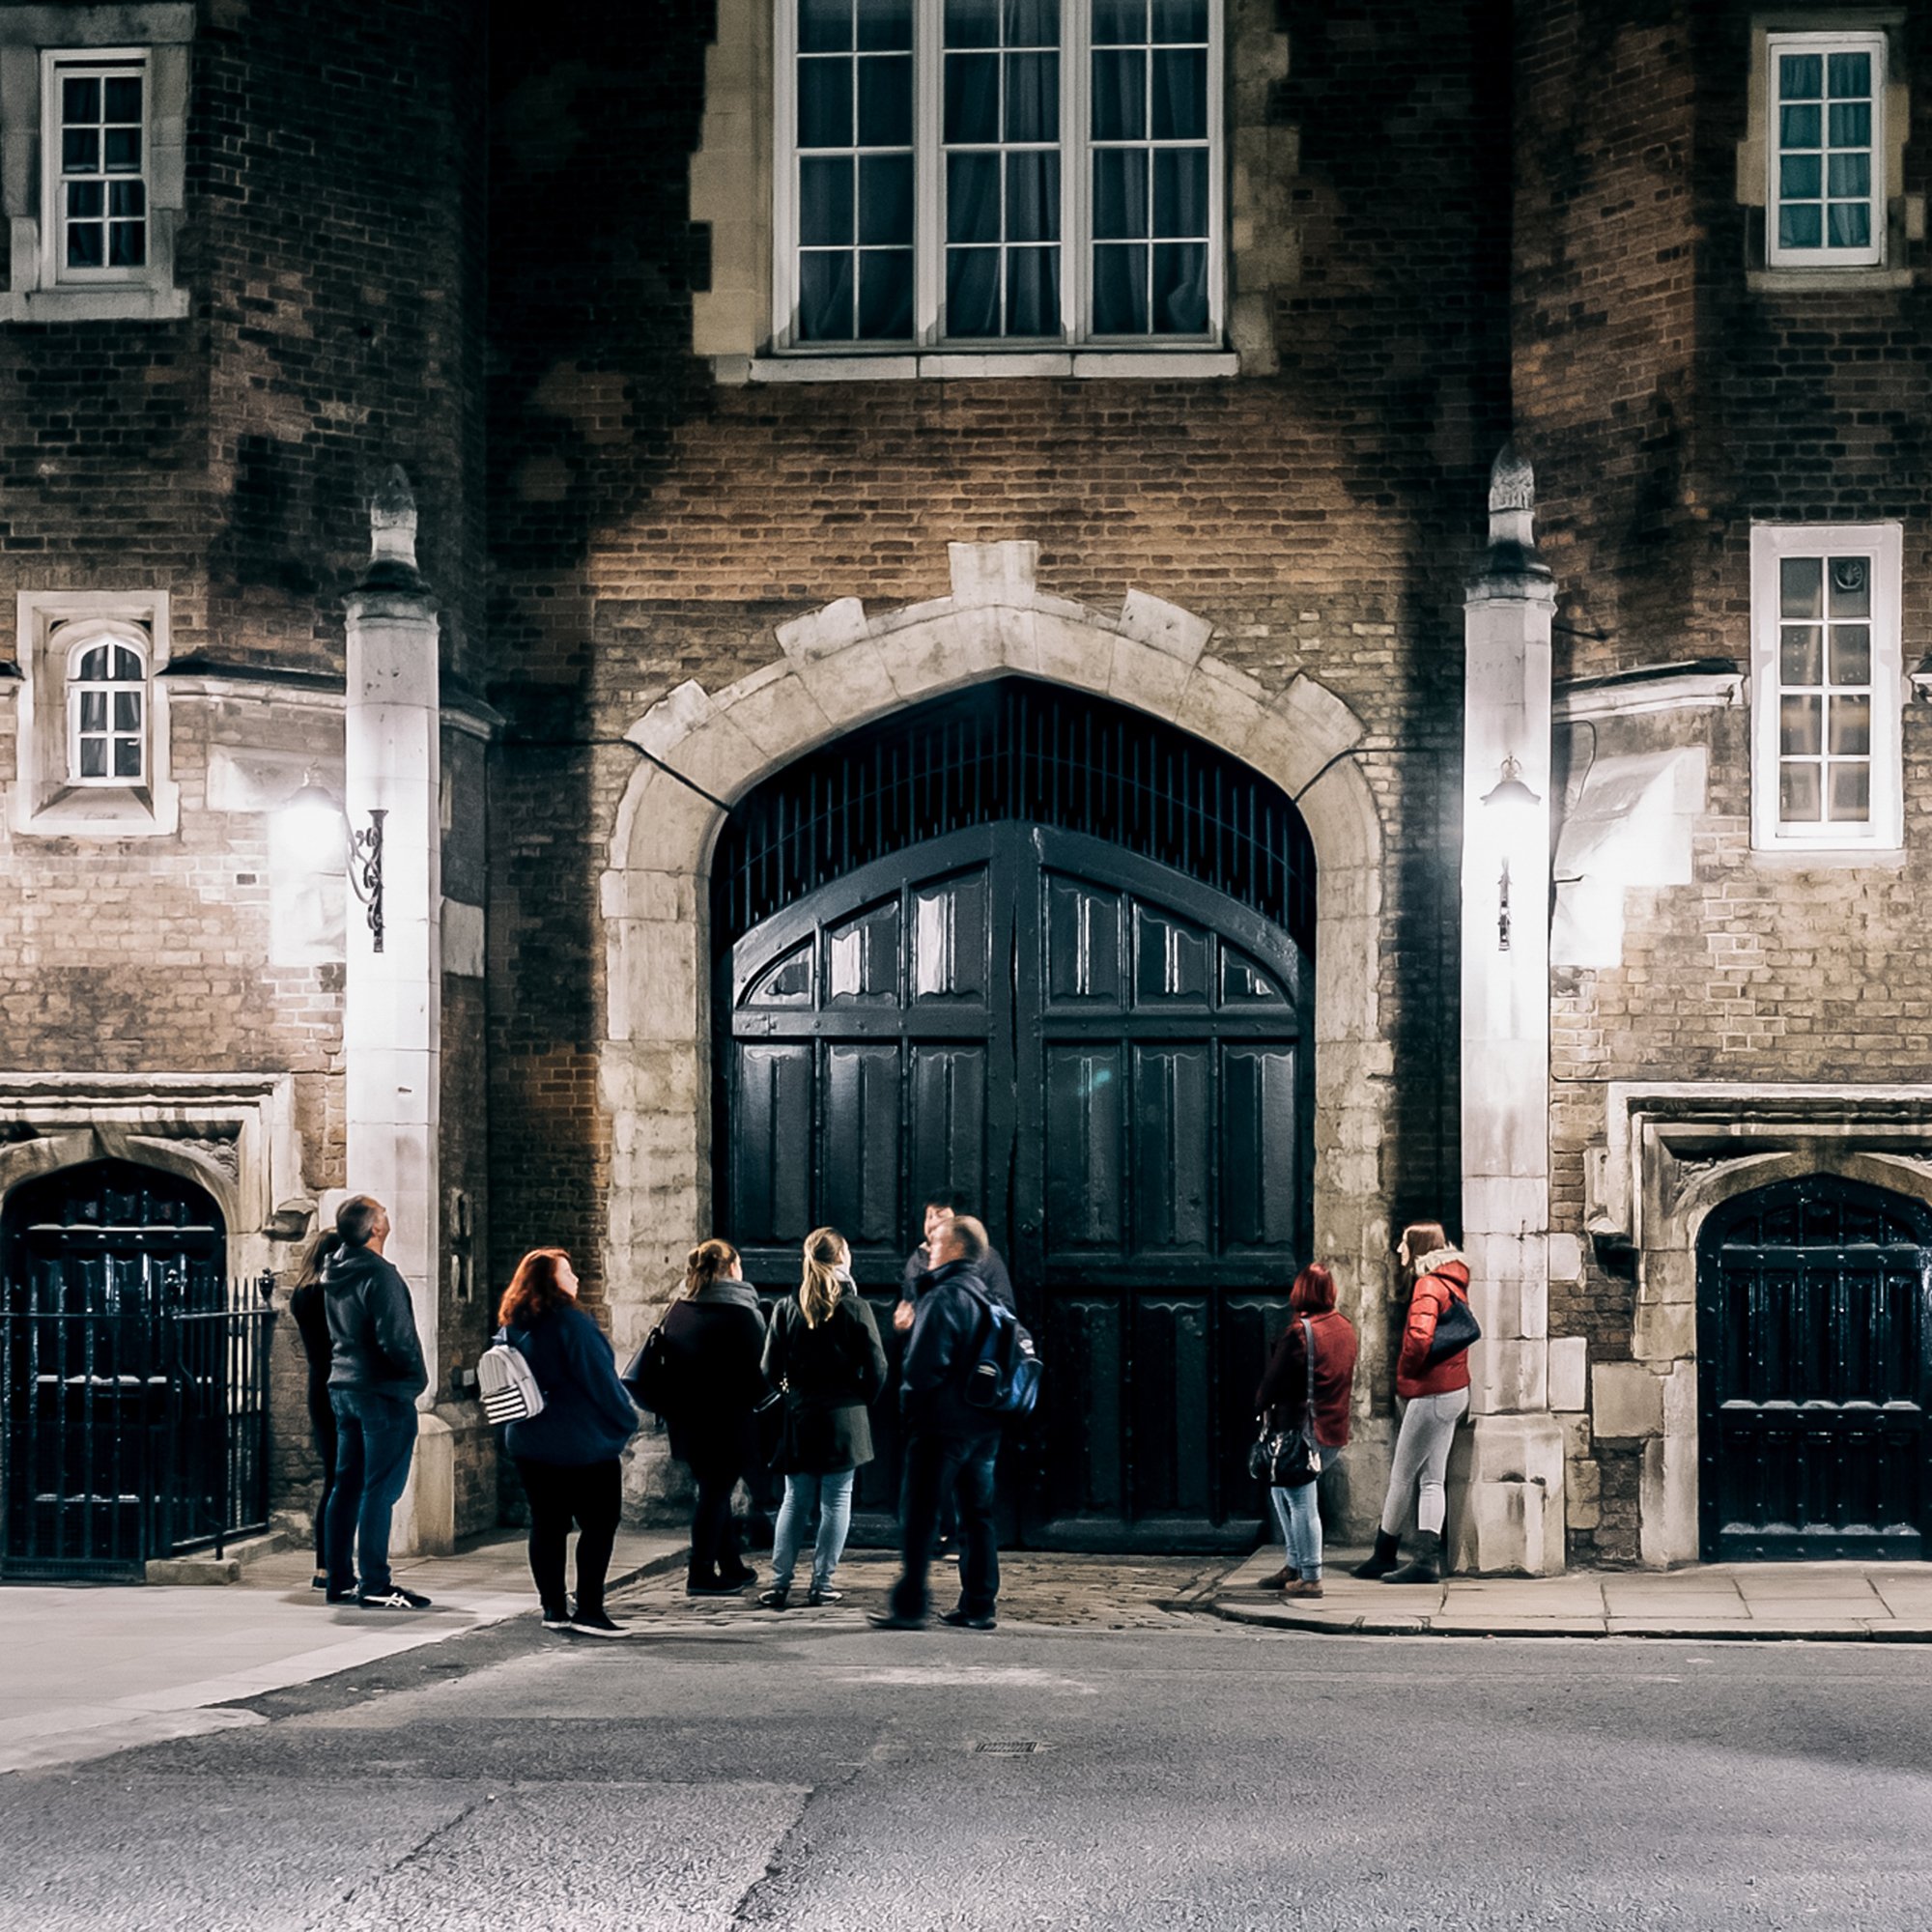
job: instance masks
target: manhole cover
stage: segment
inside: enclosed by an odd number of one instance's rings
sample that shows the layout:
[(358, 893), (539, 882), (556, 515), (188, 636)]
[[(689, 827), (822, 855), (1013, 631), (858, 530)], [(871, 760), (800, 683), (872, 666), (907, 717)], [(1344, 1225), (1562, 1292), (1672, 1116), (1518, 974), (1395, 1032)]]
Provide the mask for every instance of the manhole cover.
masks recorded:
[(975, 1745), (974, 1749), (977, 1754), (1016, 1755), (1033, 1753), (1040, 1747), (1037, 1741), (983, 1741)]

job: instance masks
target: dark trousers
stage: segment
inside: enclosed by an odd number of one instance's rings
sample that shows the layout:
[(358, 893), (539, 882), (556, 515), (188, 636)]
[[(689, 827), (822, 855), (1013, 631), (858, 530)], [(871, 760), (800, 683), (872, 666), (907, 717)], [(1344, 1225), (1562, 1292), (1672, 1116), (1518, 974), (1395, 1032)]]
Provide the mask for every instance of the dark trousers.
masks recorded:
[(326, 1384), (308, 1389), (307, 1406), (315, 1447), (322, 1464), (322, 1485), (314, 1516), (314, 1540), (315, 1567), (319, 1572), (326, 1571), (327, 1563), (326, 1534), (327, 1504), (334, 1484), (338, 1446), (338, 1425)]
[(741, 1458), (694, 1460), (691, 1466), (696, 1486), (689, 1576), (691, 1581), (701, 1584), (730, 1583), (744, 1576), (745, 1568), (731, 1507), (733, 1492), (744, 1471)]
[(904, 1443), (899, 1512), (903, 1571), (891, 1598), (894, 1614), (910, 1618), (924, 1617), (929, 1606), (928, 1578), (942, 1502), (950, 1496), (955, 1505), (961, 1546), (959, 1608), (971, 1616), (992, 1615), (1001, 1582), (994, 1515), (995, 1466), (1000, 1440), (998, 1433), (968, 1436), (915, 1433)]
[(601, 1611), (611, 1559), (621, 1514), (621, 1464), (617, 1459), (586, 1465), (561, 1465), (517, 1458), (516, 1465), (531, 1509), (527, 1557), (545, 1615), (563, 1615), (568, 1607), (565, 1587), (567, 1539), (574, 1521), (580, 1532), (576, 1560), (576, 1603), (579, 1612)]
[(388, 1547), (393, 1509), (406, 1485), (417, 1432), (417, 1414), (412, 1402), (355, 1388), (331, 1387), (330, 1396), (339, 1433), (335, 1477), (327, 1513), (326, 1549), (329, 1590), (339, 1595), (357, 1586), (367, 1594), (385, 1590), (391, 1581)]

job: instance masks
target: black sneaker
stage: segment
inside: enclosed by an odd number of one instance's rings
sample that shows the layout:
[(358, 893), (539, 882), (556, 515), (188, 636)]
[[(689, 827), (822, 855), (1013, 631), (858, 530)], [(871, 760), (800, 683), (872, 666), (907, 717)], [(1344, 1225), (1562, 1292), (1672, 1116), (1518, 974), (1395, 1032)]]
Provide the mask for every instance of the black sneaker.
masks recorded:
[(809, 1606), (815, 1607), (843, 1601), (843, 1593), (835, 1589), (810, 1588), (808, 1593), (807, 1602)]
[(546, 1631), (568, 1633), (573, 1629), (573, 1620), (568, 1610), (564, 1608), (547, 1609), (543, 1613), (542, 1624)]
[(868, 1617), (868, 1622), (872, 1628), (880, 1631), (916, 1632), (925, 1629), (925, 1620), (922, 1617), (908, 1617), (890, 1611), (880, 1613), (871, 1613)]
[(623, 1638), (632, 1635), (631, 1630), (611, 1620), (603, 1609), (587, 1609), (579, 1608), (566, 1627), (578, 1634), (608, 1638)]
[(688, 1581), (685, 1590), (685, 1596), (695, 1598), (733, 1598), (742, 1596), (749, 1585), (749, 1580), (740, 1582), (699, 1581)]
[(352, 1605), (359, 1603), (360, 1595), (357, 1585), (353, 1584), (341, 1591), (326, 1588), (325, 1595), (327, 1604), (333, 1605)]
[(404, 1611), (423, 1610), (431, 1607), (431, 1599), (393, 1583), (382, 1591), (359, 1593), (356, 1601), (362, 1608)]
[(790, 1590), (773, 1587), (761, 1593), (757, 1600), (759, 1606), (774, 1610), (782, 1611), (789, 1606)]
[(997, 1629), (996, 1619), (993, 1614), (971, 1615), (962, 1609), (956, 1609), (942, 1614), (941, 1621), (951, 1627), (978, 1632), (991, 1632)]

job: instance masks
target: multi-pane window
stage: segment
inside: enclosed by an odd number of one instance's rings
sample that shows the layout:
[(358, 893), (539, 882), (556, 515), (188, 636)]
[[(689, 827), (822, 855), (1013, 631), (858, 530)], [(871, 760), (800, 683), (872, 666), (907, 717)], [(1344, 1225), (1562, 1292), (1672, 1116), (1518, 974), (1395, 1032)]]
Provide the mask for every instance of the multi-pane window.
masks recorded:
[(137, 647), (111, 637), (78, 644), (71, 654), (69, 679), (69, 780), (75, 784), (140, 784), (146, 777), (146, 666)]
[(1753, 532), (1754, 829), (1757, 844), (1811, 847), (1896, 845), (1903, 834), (1899, 742), (1900, 645), (1898, 626), (1899, 533), (1895, 526), (1818, 529), (1761, 527)]
[(62, 279), (116, 278), (144, 270), (148, 261), (146, 69), (138, 61), (59, 62), (52, 69), (53, 156), (58, 271)]
[(1778, 685), (1779, 689), (1779, 821), (1787, 826), (1832, 823), (1863, 826), (1870, 818), (1872, 730), (1871, 559), (1866, 555), (1784, 556), (1779, 563)]
[(796, 86), (797, 209), (797, 334), (804, 341), (871, 341), (904, 339), (912, 329), (914, 209), (912, 0), (796, 0), (798, 42)]
[(1208, 327), (1209, 147), (1208, 115), (1208, 25), (1206, 0), (1094, 0), (1091, 132), (1094, 191), (1094, 330), (1100, 335), (1199, 334)]
[(1062, 258), (1060, 0), (948, 0), (943, 12), (944, 71), (945, 333), (954, 338), (1058, 337), (1061, 327)]
[(1884, 232), (1882, 128), (1885, 41), (1883, 35), (1770, 35), (1769, 260), (1773, 266), (1871, 266), (1882, 260)]
[(1140, 347), (1212, 343), (1219, 329), (1218, 0), (780, 0), (790, 80), (780, 97), (779, 288), (774, 335), (781, 348), (1111, 344)]

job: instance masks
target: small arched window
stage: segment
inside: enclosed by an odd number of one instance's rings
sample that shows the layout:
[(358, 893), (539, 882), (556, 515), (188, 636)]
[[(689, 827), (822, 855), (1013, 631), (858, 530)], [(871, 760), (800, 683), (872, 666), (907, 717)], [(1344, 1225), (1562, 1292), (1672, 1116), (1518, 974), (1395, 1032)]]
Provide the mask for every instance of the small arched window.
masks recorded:
[(119, 634), (95, 635), (72, 645), (68, 662), (69, 781), (80, 785), (139, 785), (147, 780), (147, 663), (145, 650), (134, 639)]

